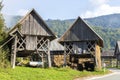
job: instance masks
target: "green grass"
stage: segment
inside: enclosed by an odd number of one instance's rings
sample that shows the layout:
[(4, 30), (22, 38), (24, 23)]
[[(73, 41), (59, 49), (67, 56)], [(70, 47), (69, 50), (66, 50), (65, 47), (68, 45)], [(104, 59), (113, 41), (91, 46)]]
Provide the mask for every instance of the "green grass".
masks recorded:
[(105, 71), (96, 71), (92, 72), (84, 71), (82, 72), (68, 68), (50, 68), (46, 69), (38, 68), (22, 67), (17, 67), (14, 69), (0, 69), (0, 80), (72, 80), (76, 78), (79, 78), (88, 76), (101, 75), (106, 74), (110, 71), (103, 72)]

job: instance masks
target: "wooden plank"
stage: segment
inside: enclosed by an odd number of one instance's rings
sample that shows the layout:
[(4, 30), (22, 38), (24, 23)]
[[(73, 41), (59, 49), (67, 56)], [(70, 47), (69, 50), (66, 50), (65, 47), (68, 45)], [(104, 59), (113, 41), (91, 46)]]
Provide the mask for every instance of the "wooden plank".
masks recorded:
[(36, 37), (38, 36), (26, 36), (26, 49), (29, 50), (33, 50), (37, 49), (37, 38)]

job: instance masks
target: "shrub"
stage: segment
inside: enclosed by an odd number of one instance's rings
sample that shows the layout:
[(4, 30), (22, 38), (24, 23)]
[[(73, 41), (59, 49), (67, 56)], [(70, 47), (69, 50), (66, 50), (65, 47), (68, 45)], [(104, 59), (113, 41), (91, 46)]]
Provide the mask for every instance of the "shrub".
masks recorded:
[(8, 50), (6, 49), (7, 50), (1, 49), (0, 50), (0, 68), (6, 68), (10, 67), (10, 63), (8, 59)]

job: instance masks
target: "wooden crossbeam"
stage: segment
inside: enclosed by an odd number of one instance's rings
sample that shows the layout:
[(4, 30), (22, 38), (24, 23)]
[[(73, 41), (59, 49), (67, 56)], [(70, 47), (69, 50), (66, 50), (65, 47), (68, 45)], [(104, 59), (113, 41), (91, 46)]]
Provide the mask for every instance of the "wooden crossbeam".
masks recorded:
[[(48, 40), (49, 39), (44, 40), (44, 38), (42, 38), (39, 40), (38, 41), (37, 45), (41, 45), (38, 47), (38, 50), (42, 50), (46, 52), (47, 54), (48, 48), (48, 44), (47, 46)], [(44, 43), (41, 43), (42, 42)]]
[[(44, 37), (40, 38), (37, 38), (37, 47), (38, 45), (37, 50), (41, 51), (42, 49), (48, 56), (48, 63), (50, 64), (48, 64), (50, 68), (51, 66), (51, 62), (50, 51), (49, 46), (50, 48), (50, 43), (49, 39), (45, 39)], [(45, 56), (43, 55), (42, 53), (41, 57)], [(42, 61), (44, 61), (44, 59), (42, 57)], [(44, 68), (44, 65), (43, 66)]]
[[(94, 56), (95, 56), (95, 47), (96, 43), (95, 41), (92, 45), (91, 41), (86, 42), (88, 43), (87, 46), (91, 46), (87, 48), (88, 52)], [(92, 50), (93, 48), (93, 52)]]
[[(69, 55), (67, 54), (72, 54), (74, 52), (73, 47), (74, 46), (70, 43), (68, 46), (65, 42), (64, 47), (65, 45), (65, 50), (69, 52), (65, 54)], [(70, 49), (70, 47), (71, 47), (71, 48)]]
[(44, 38), (42, 37), (39, 41), (37, 37), (37, 43), (39, 44)]
[(46, 41), (42, 40), (45, 41), (40, 45), (40, 49), (44, 44), (47, 48), (47, 44), (48, 40), (44, 40)]
[[(19, 44), (18, 48), (16, 49), (20, 50), (24, 50), (25, 48), (26, 47), (22, 45), (25, 44), (25, 39), (21, 38), (18, 38), (17, 43), (18, 44)], [(21, 39), (22, 42), (20, 42)]]

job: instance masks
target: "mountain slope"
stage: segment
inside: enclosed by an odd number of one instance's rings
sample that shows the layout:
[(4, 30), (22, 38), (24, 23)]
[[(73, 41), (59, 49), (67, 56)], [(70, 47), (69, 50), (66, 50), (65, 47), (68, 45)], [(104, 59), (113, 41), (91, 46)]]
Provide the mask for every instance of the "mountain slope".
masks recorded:
[[(84, 19), (87, 23), (93, 26), (104, 27), (115, 28), (119, 28), (120, 26), (120, 20), (119, 22), (120, 18), (120, 14), (112, 14), (110, 15), (106, 15), (92, 18), (88, 18)], [(22, 16), (18, 16), (8, 15), (4, 15), (5, 20), (7, 27), (10, 27), (15, 25), (16, 23)], [(70, 24), (74, 22), (76, 20), (74, 19), (61, 20), (53, 20), (49, 19), (45, 21), (49, 24), (51, 24), (53, 22), (54, 24), (54, 21), (56, 21), (60, 24), (66, 24), (69, 23), (67, 24), (71, 23)]]
[(85, 19), (88, 23), (89, 24), (95, 26), (107, 27), (112, 28), (119, 28), (120, 26), (120, 14), (113, 14), (109, 15), (101, 16), (98, 17)]

